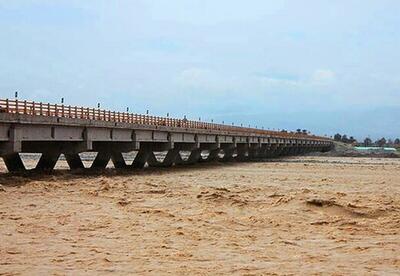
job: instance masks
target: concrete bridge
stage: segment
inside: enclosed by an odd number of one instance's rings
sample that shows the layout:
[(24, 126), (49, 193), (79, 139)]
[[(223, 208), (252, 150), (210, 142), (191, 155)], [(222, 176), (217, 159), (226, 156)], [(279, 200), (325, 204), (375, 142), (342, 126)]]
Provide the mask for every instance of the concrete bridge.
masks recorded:
[[(332, 145), (331, 139), (311, 135), (263, 130), (259, 129), (224, 125), (204, 122), (109, 111), (99, 109), (15, 100), (0, 100), (0, 155), (3, 159), (9, 172), (24, 171), (25, 167), (21, 159), (20, 153), (42, 153), (35, 170), (52, 170), (62, 153), (71, 169), (83, 169), (84, 165), (79, 154), (83, 152), (98, 152), (90, 168), (105, 168), (111, 159), (115, 168), (142, 168), (146, 165), (167, 167), (172, 165), (191, 164), (198, 162), (221, 161), (244, 161), (302, 154), (314, 151), (328, 151)], [(127, 164), (122, 153), (137, 151), (136, 156), (131, 164)], [(165, 152), (165, 157), (162, 161), (156, 158), (155, 152)], [(182, 157), (182, 151), (190, 152), (187, 158)]]

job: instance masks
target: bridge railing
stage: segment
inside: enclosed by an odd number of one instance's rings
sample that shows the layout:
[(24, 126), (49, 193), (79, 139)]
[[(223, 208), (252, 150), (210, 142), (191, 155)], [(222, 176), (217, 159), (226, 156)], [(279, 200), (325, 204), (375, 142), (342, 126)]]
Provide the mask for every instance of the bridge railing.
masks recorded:
[(296, 138), (328, 140), (327, 138), (304, 134), (300, 133), (282, 132), (243, 127), (197, 121), (147, 115), (136, 114), (125, 112), (119, 112), (95, 108), (81, 107), (59, 104), (54, 104), (31, 101), (21, 100), (0, 99), (0, 112), (15, 114), (22, 114), (36, 116), (44, 116), (82, 119), (129, 123), (142, 125), (157, 126), (163, 126), (202, 129), (216, 130), (234, 132), (252, 133), (264, 135), (270, 135), (274, 137)]

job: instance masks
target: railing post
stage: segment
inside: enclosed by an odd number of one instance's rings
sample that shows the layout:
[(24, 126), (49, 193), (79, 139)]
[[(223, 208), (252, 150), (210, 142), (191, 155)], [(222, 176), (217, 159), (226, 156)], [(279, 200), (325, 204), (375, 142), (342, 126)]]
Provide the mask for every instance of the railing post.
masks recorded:
[(6, 112), (9, 113), (9, 99), (6, 99)]
[(28, 101), (24, 100), (24, 114), (27, 114), (27, 102)]
[(33, 100), (32, 105), (32, 114), (35, 115), (36, 115), (36, 112), (35, 103)]
[(16, 112), (14, 113), (19, 113), (18, 106), (18, 99), (16, 99), (15, 102), (16, 108)]
[(49, 104), (48, 102), (47, 107), (48, 116), (51, 116), (50, 109), (50, 102)]
[(58, 108), (56, 103), (55, 106), (55, 116), (58, 117), (58, 109), (57, 111)]
[(39, 105), (41, 106), (39, 106), (40, 110), (40, 114), (42, 117), (43, 113), (43, 105), (41, 101)]

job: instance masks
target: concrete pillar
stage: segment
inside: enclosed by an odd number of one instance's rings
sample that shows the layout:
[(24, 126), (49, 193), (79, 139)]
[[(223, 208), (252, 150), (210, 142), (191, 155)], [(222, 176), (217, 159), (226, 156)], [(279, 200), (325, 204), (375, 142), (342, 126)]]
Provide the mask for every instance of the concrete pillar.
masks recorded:
[(292, 153), (292, 149), (293, 149), (292, 145), (286, 145), (285, 150), (285, 156), (290, 156)]
[(157, 160), (153, 151), (152, 151), (148, 154), (147, 161), (146, 159), (147, 164), (151, 167), (160, 167), (162, 163)]
[(210, 150), (209, 154), (206, 158), (202, 159), (199, 159), (200, 162), (208, 162), (217, 161), (218, 159), (218, 155), (220, 151), (220, 148), (218, 148), (216, 149)]
[(91, 166), (92, 169), (102, 169), (106, 168), (107, 165), (111, 157), (111, 155), (109, 152), (105, 152), (101, 151), (97, 153), (96, 157)]
[(259, 157), (260, 159), (264, 159), (268, 158), (270, 150), (270, 145), (268, 144), (262, 144), (261, 147), (260, 154), (259, 152)]
[(291, 155), (294, 155), (295, 156), (299, 154), (299, 146), (297, 145), (293, 145), (291, 151)]
[(64, 155), (69, 166), (71, 170), (78, 169), (83, 169), (84, 167), (83, 163), (79, 155), (80, 154), (74, 153), (76, 154), (64, 154)]
[(59, 158), (60, 154), (60, 153), (51, 152), (49, 153), (42, 153), (42, 155), (35, 169), (38, 170), (53, 170)]
[(240, 162), (244, 162), (249, 160), (248, 149), (248, 145), (246, 144), (238, 144), (237, 147), (237, 155), (235, 159)]
[(23, 163), (19, 154), (20, 153), (12, 153), (3, 156), (3, 159), (8, 171), (11, 172), (15, 172), (24, 171), (25, 169), (25, 167)]
[(254, 159), (258, 159), (260, 157), (261, 153), (261, 148), (257, 146), (252, 146), (251, 148), (250, 146), (249, 153), (249, 159), (254, 160)]
[(284, 149), (284, 145), (280, 144), (280, 146), (279, 144), (274, 152), (273, 156), (274, 158), (282, 156)]
[(178, 150), (178, 153), (176, 157), (175, 158), (174, 164), (177, 165), (181, 165), (185, 164), (185, 162), (182, 158)]
[(163, 161), (164, 166), (171, 166), (181, 157), (178, 149), (170, 149), (167, 153)]
[(115, 168), (119, 169), (127, 167), (126, 166), (126, 164), (121, 152), (112, 152), (111, 155), (111, 159), (113, 163)]
[(192, 164), (196, 163), (200, 160), (201, 156), (201, 149), (196, 149), (192, 150), (187, 161), (184, 163), (188, 164)]
[(291, 145), (286, 145), (285, 156), (288, 156), (293, 155), (293, 146)]
[(146, 148), (142, 148), (141, 150), (140, 148), (132, 164), (132, 167), (135, 168), (143, 168), (145, 165), (151, 153), (152, 154), (154, 153), (150, 150)]
[(179, 150), (177, 149), (169, 149), (163, 161), (161, 161), (161, 162), (157, 160), (153, 152), (150, 153), (148, 157), (147, 162), (151, 167), (169, 167), (173, 165), (177, 159), (179, 154)]
[(267, 145), (265, 153), (265, 158), (273, 158), (274, 153), (276, 149), (276, 144), (271, 144)]
[(235, 149), (236, 148), (231, 147), (227, 147), (223, 149), (224, 153), (224, 155), (221, 159), (220, 161), (225, 162), (233, 161), (233, 156)]

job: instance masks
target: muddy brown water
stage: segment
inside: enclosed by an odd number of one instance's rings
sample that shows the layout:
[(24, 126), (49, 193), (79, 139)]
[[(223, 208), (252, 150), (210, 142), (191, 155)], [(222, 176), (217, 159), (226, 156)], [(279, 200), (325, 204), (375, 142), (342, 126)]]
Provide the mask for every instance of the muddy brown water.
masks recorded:
[[(332, 157), (296, 157), (271, 162), (211, 164), (165, 169), (150, 169), (121, 172), (112, 169), (90, 174), (69, 172), (65, 161), (61, 160), (57, 166), (60, 170), (52, 174), (36, 175), (18, 175), (0, 174), (0, 246), (0, 274), (44, 275), (48, 274), (91, 275), (113, 274), (122, 275), (186, 275), (207, 274), (264, 275), (269, 273), (280, 275), (328, 274), (343, 275), (398, 275), (400, 271), (400, 161), (395, 159), (348, 158)], [(4, 164), (0, 162), (0, 169), (5, 172)]]

